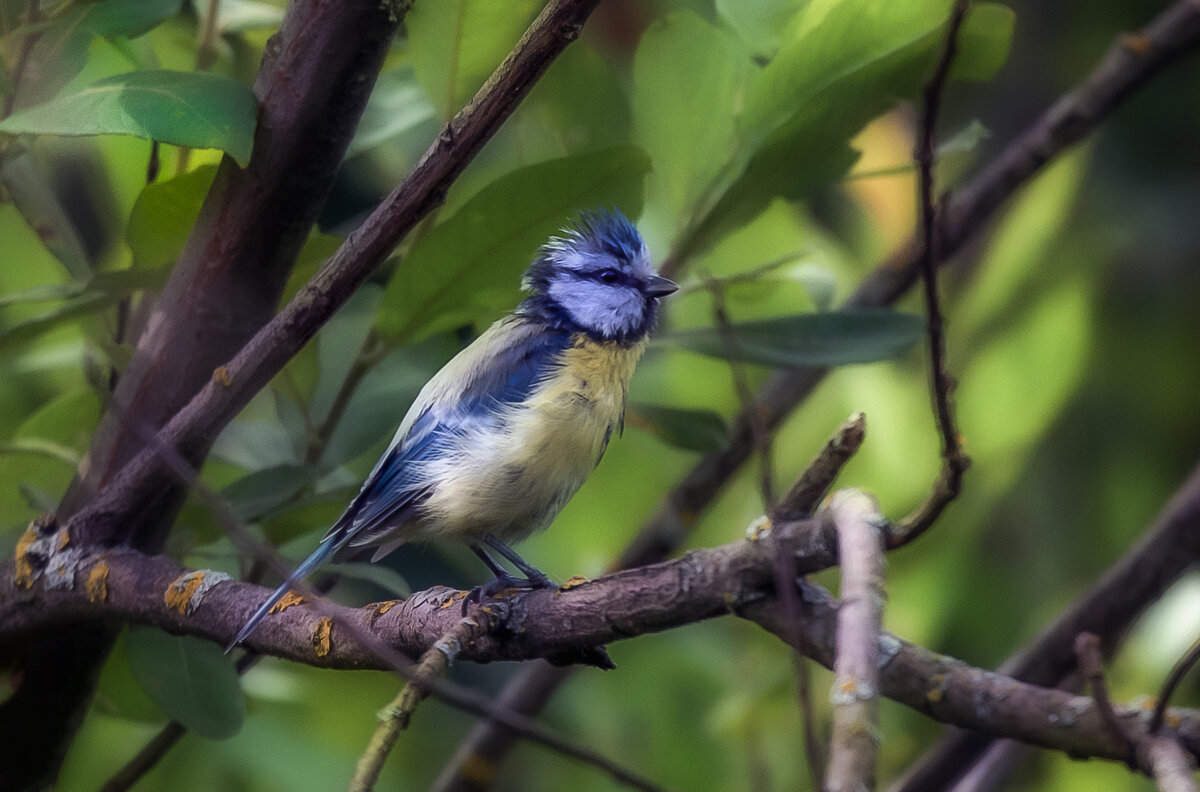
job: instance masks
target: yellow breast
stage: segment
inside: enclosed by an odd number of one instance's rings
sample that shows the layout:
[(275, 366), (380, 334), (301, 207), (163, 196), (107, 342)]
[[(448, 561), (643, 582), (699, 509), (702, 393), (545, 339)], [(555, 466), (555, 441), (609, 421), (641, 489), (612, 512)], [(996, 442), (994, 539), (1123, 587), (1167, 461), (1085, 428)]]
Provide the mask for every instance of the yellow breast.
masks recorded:
[(613, 431), (622, 421), (628, 386), (637, 362), (645, 348), (645, 342), (630, 346), (594, 341), (581, 334), (563, 354), (562, 364), (523, 402), (506, 409), (500, 417), (504, 430), (464, 437), (454, 464), (424, 506), (430, 536), (447, 531), (479, 535), (491, 533), (504, 540), (517, 539), (547, 524), (575, 492), (598, 463)]

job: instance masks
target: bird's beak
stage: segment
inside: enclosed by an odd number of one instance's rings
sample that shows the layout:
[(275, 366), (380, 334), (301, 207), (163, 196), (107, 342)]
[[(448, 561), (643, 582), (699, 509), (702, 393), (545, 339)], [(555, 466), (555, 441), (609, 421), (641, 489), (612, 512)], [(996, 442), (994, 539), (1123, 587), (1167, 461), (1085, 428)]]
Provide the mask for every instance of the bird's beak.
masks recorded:
[(652, 297), (657, 298), (664, 297), (678, 291), (678, 285), (673, 281), (665, 277), (657, 275), (650, 275), (646, 280), (644, 288), (645, 292)]

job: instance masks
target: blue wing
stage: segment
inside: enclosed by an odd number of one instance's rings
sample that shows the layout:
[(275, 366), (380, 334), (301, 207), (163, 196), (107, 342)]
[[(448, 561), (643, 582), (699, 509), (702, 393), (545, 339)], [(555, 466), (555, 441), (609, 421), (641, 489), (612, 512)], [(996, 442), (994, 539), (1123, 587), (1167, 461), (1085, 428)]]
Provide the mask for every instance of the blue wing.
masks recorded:
[(330, 529), (314, 552), (304, 560), (254, 613), (227, 648), (227, 652), (247, 638), (274, 605), (293, 587), (346, 545), (356, 547), (376, 543), (404, 522), (429, 492), (430, 483), (420, 478), (419, 466), (412, 463), (435, 458), (446, 450), (464, 426), (482, 421), (495, 421), (499, 407), (524, 401), (559, 362), (561, 354), (571, 345), (571, 333), (531, 323), (517, 315), (497, 322), (435, 375), (420, 393), (393, 440), (346, 511)]
[(375, 467), (358, 495), (324, 538), (340, 546), (359, 547), (376, 543), (405, 521), (428, 493), (431, 484), (422, 477), (422, 467), (413, 463), (435, 459), (452, 447), (465, 427), (496, 421), (499, 408), (524, 401), (553, 369), (572, 340), (569, 332), (550, 329), (511, 317), (498, 323), (443, 368), (422, 391), (396, 439)]

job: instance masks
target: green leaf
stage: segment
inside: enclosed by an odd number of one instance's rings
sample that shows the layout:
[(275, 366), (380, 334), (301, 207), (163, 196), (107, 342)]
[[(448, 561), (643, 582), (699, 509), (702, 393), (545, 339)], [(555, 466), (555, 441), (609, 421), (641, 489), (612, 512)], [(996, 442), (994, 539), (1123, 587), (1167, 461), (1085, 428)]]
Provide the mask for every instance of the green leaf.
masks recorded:
[(315, 470), (305, 465), (285, 464), (252, 472), (222, 489), (221, 493), (242, 520), (252, 522), (265, 518), (277, 509), (290, 501), (315, 479)]
[(786, 28), (788, 22), (804, 4), (804, 0), (716, 0), (716, 9), (721, 18), (740, 35), (756, 56), (771, 56), (779, 48), (780, 32)]
[(716, 412), (709, 410), (688, 409), (631, 402), (626, 413), (627, 425), (646, 431), (666, 443), (683, 449), (705, 453), (723, 450), (728, 444), (728, 434), (724, 419)]
[(127, 650), (130, 668), (136, 680), (149, 697), (170, 717), (198, 735), (214, 739), (223, 739), (235, 735), (240, 729), (245, 717), (245, 703), (233, 662), (214, 643), (189, 636), (173, 636), (154, 628), (134, 626), (130, 628)]
[(100, 0), (96, 2), (63, 3), (54, 15), (37, 23), (24, 25), (13, 31), (10, 37), (18, 46), (24, 46), (24, 38), (34, 36), (15, 107), (21, 108), (48, 100), (82, 69), (86, 60), (88, 48), (94, 37), (135, 36), (142, 35), (179, 12), (183, 0)]
[(31, 228), (36, 230), (45, 247), (57, 258), (73, 278), (84, 278), (91, 275), (93, 264), (71, 218), (64, 208), (60, 198), (51, 187), (45, 171), (28, 151), (7, 159), (0, 170), (0, 176), (11, 200)]
[(59, 288), (58, 293), (68, 298), (64, 303), (39, 315), (0, 330), (0, 350), (32, 338), (57, 327), (63, 323), (110, 307), (136, 291), (158, 287), (164, 284), (169, 273), (166, 269), (125, 269), (97, 273), (88, 280), (65, 284), (60, 287), (38, 287), (33, 296), (40, 298)]
[(429, 336), (502, 311), (516, 303), (519, 277), (542, 244), (583, 208), (615, 205), (634, 218), (641, 212), (642, 183), (650, 164), (640, 149), (622, 147), (531, 165), (508, 174), (482, 190), (453, 215), (420, 240), (389, 282), (380, 310), (377, 327), (384, 338), (395, 344)]
[(329, 565), (329, 570), (347, 577), (368, 582), (401, 599), (406, 598), (412, 594), (412, 589), (407, 580), (398, 572), (382, 564), (377, 564), (362, 562), (349, 562)]
[(921, 338), (924, 326), (922, 317), (883, 310), (859, 310), (795, 315), (733, 324), (733, 344), (718, 327), (681, 330), (659, 336), (657, 340), (662, 345), (685, 349), (712, 357), (770, 366), (831, 366), (868, 363), (897, 357)]
[(973, 81), (989, 81), (1008, 59), (1015, 25), (1015, 14), (1010, 8), (996, 3), (980, 2), (973, 3), (960, 31), (960, 53), (952, 65), (950, 74), (952, 78)]
[(349, 158), (391, 139), (435, 117), (435, 107), (416, 79), (410, 66), (384, 71), (378, 79), (360, 120), (346, 154)]
[[(692, 220), (673, 255), (686, 258), (707, 248), (725, 234), (751, 220), (775, 196), (802, 201), (843, 176), (858, 158), (848, 141), (872, 119), (890, 108), (897, 98), (914, 95), (928, 75), (935, 49), (943, 34), (949, 3), (944, 0), (926, 3), (881, 3), (874, 0), (811, 0), (784, 31), (779, 53), (754, 79), (746, 92), (746, 110), (740, 117), (741, 142), (733, 161), (724, 169), (711, 206)], [(990, 74), (1002, 61), (999, 44), (1012, 30), (984, 31), (981, 21), (965, 26), (959, 42), (964, 73), (978, 79)], [(998, 19), (1006, 9), (984, 4), (980, 20)]]
[(135, 267), (156, 267), (173, 263), (177, 260), (195, 223), (202, 205), (216, 173), (216, 165), (205, 165), (165, 181), (149, 184), (139, 194), (130, 215), (126, 230), (126, 241), (131, 249)]
[(79, 91), (18, 112), (0, 122), (0, 133), (80, 136), (104, 134), (126, 134), (192, 148), (215, 148), (225, 151), (244, 166), (250, 158), (257, 108), (256, 101), (249, 89), (233, 80), (208, 73), (157, 71), (139, 71), (103, 79)]
[(508, 53), (541, 5), (531, 0), (498, 3), (493, 0), (440, 0), (436, 2), (414, 3), (405, 18), (413, 65), (417, 76), (432, 100), (439, 118), (446, 121), (469, 100)]
[(643, 35), (634, 61), (632, 106), (636, 139), (650, 156), (655, 168), (650, 181), (662, 198), (671, 217), (686, 217), (689, 209), (703, 194), (734, 148), (736, 110), (751, 67), (749, 53), (734, 36), (713, 26), (692, 13), (678, 13), (652, 25)]
[(96, 2), (79, 2), (67, 6), (63, 12), (44, 22), (29, 26), (30, 31), (42, 31), (52, 45), (61, 31), (70, 28), (84, 29), (95, 35), (105, 37), (119, 35), (134, 37), (142, 35), (178, 13), (182, 5), (182, 0), (100, 0)]

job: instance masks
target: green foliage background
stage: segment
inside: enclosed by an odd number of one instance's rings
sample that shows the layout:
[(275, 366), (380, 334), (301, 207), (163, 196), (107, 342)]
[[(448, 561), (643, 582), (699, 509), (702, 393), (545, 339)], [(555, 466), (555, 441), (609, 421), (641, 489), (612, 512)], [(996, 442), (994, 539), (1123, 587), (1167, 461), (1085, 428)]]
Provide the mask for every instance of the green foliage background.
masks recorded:
[[(251, 525), (295, 559), (305, 555), (366, 474), (422, 382), (473, 334), (518, 301), (517, 278), (538, 246), (579, 208), (614, 205), (636, 218), (657, 256), (685, 262), (684, 290), (669, 303), (663, 339), (637, 372), (629, 429), (551, 529), (522, 546), (528, 559), (558, 577), (599, 574), (702, 452), (720, 445), (720, 423), (739, 407), (728, 363), (695, 354), (682, 331), (711, 332), (715, 281), (735, 322), (826, 311), (914, 227), (911, 99), (927, 71), (949, 0), (663, 0), (607, 4), (450, 192), (446, 203), (222, 436), (204, 473)], [(1062, 158), (1006, 208), (944, 282), (961, 426), (974, 462), (964, 494), (927, 538), (890, 558), (886, 625), (905, 638), (989, 667), (1033, 635), (1130, 545), (1192, 465), (1200, 435), (1197, 296), (1197, 107), (1179, 99), (1196, 84), (1196, 64), (1186, 62), (1146, 89), (1086, 146)], [(222, 0), (214, 66), (197, 80), (162, 76), (194, 71), (201, 14), (193, 3), (104, 0), (60, 6), (51, 2), (32, 59), (47, 66), (23, 82), (6, 119), (0, 230), (8, 261), (0, 270), (0, 525), (6, 545), (63, 491), (99, 417), (109, 375), (131, 352), (114, 337), (117, 304), (161, 283), (184, 242), (222, 149), (244, 162), (254, 122), (246, 91), (283, 3)], [(268, 660), (237, 682), (214, 646), (130, 629), (122, 638), (61, 781), (61, 790), (96, 789), (173, 715), (195, 726), (139, 789), (329, 789), (344, 786), (383, 706), (400, 684), (387, 674), (324, 672)], [(778, 641), (732, 618), (613, 645), (615, 672), (580, 671), (543, 716), (556, 730), (676, 790), (807, 789), (791, 660)], [(293, 292), (371, 205), (390, 189), (508, 51), (541, 4), (417, 0), (389, 59), (321, 223), (304, 249)], [(943, 184), (965, 178), (1096, 61), (1115, 33), (1146, 22), (1143, 3), (1012, 3), (977, 3), (966, 31), (942, 136), (965, 130), (940, 161)], [(868, 441), (841, 481), (876, 493), (888, 515), (900, 516), (920, 500), (939, 465), (922, 358), (909, 329), (886, 325), (868, 345), (874, 359), (907, 348), (895, 361), (839, 368), (783, 427), (775, 444), (776, 488), (786, 486), (836, 424), (856, 409), (868, 414)], [(1118, 700), (1155, 691), (1167, 668), (1200, 628), (1200, 578), (1184, 581), (1141, 623), (1115, 664), (1112, 682)], [(437, 582), (470, 587), (482, 571), (461, 547), (406, 548), (372, 571), (353, 567), (335, 597), (357, 604)], [(426, 788), (470, 724), (464, 715), (428, 702), (389, 760), (381, 788)], [(1012, 789), (1150, 789), (1119, 766), (1036, 754)], [(603, 790), (611, 781), (534, 746), (522, 746), (503, 772), (501, 788)], [(169, 549), (188, 564), (239, 573), (246, 565), (202, 506), (187, 505)], [(704, 517), (691, 545), (731, 542), (764, 507), (751, 464)], [(940, 728), (918, 714), (884, 703), (881, 779), (900, 772)], [(0, 0), (8, 90), (24, 36), (14, 0)], [(137, 99), (148, 84), (199, 110), (199, 122)], [(455, 667), (456, 680), (495, 691), (510, 668)], [(316, 440), (348, 375), (360, 379), (343, 415), (324, 440)], [(808, 325), (807, 341), (845, 355), (844, 331)], [(775, 325), (761, 354), (804, 361)], [(161, 175), (147, 186), (148, 136), (160, 138)], [(1200, 704), (1194, 684), (1179, 702)], [(749, 365), (752, 385), (769, 372)]]

